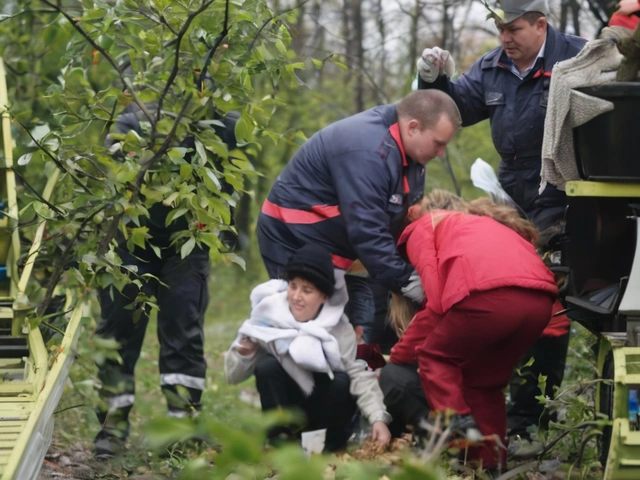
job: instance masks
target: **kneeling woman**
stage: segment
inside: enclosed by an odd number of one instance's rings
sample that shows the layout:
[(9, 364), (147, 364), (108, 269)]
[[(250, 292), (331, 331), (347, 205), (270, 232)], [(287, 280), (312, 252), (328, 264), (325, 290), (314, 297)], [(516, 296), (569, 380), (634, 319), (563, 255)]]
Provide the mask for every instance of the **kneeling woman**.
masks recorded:
[[(409, 211), (410, 223), (401, 236), (399, 246), (420, 274), (427, 301), (412, 319), (401, 338), (391, 351), (390, 363), (382, 370), (380, 381), (389, 411), (399, 425), (416, 424), (432, 410), (456, 412), (458, 425), (472, 426), (474, 422), (484, 436), (497, 440), (469, 450), (467, 458), (482, 462), (485, 468), (492, 468), (504, 463), (505, 453), (502, 449), (506, 439), (506, 416), (504, 390), (518, 361), (539, 337), (549, 321), (557, 290), (553, 275), (543, 263), (532, 244), (538, 235), (535, 227), (510, 207), (492, 204), (487, 198), (467, 203), (447, 192), (437, 191)], [(456, 211), (447, 211), (433, 208), (449, 208)]]
[[(334, 271), (330, 253), (318, 245), (308, 245), (296, 251), (290, 260), (282, 280), (271, 280), (255, 287), (251, 294), (252, 310), (250, 318), (241, 325), (238, 336), (225, 356), (225, 371), (228, 383), (240, 383), (254, 373), (263, 411), (279, 408), (302, 408), (307, 418), (306, 430), (327, 429), (325, 450), (334, 451), (344, 447), (351, 433), (347, 427), (357, 407), (372, 425), (372, 438), (385, 445), (391, 439), (387, 425), (391, 419), (384, 406), (383, 397), (374, 372), (367, 371), (365, 362), (356, 360), (356, 339), (354, 330), (343, 311), (348, 298), (342, 271)], [(271, 429), (269, 436), (275, 436), (287, 428)]]

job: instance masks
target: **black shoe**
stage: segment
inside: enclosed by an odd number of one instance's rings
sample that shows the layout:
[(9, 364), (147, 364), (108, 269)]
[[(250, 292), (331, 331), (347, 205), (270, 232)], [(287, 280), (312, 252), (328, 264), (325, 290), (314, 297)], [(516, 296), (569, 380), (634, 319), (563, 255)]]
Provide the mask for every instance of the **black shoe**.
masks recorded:
[(102, 430), (96, 435), (94, 441), (95, 453), (95, 457), (99, 459), (108, 459), (113, 458), (124, 451), (124, 444), (125, 440), (109, 434)]

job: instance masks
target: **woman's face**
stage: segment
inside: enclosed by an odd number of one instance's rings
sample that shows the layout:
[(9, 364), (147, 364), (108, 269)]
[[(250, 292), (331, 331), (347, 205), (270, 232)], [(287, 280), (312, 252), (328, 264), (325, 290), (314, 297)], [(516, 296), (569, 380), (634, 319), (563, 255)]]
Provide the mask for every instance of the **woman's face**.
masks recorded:
[(296, 321), (301, 322), (306, 322), (315, 318), (317, 315), (321, 306), (326, 302), (327, 296), (323, 293), (312, 283), (299, 277), (296, 277), (288, 282), (287, 296), (290, 309)]

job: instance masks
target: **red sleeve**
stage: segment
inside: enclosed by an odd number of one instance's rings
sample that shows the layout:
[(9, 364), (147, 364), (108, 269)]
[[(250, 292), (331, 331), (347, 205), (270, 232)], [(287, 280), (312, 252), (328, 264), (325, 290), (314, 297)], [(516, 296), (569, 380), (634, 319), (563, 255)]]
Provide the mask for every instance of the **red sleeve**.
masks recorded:
[(390, 359), (390, 363), (407, 365), (413, 365), (418, 363), (416, 350), (423, 342), (438, 322), (439, 317), (428, 308), (424, 308), (416, 313), (400, 340), (391, 350)]

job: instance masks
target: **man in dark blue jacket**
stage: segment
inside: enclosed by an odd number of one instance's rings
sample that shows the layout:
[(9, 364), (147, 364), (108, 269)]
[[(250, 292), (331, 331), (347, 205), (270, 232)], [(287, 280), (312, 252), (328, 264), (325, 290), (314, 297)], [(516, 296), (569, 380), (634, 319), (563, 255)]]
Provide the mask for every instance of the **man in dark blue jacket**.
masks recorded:
[[(424, 193), (425, 163), (443, 154), (446, 146), (460, 125), (460, 115), (451, 97), (437, 91), (418, 91), (410, 94), (396, 104), (379, 106), (334, 123), (316, 133), (301, 147), (276, 180), (262, 208), (257, 227), (260, 250), (270, 277), (278, 277), (291, 254), (305, 244), (311, 242), (323, 245), (332, 253), (334, 266), (341, 270), (349, 270), (356, 259), (360, 261), (374, 280), (419, 302), (425, 297), (418, 276), (412, 274), (414, 269), (396, 252), (395, 237), (403, 224), (408, 206), (419, 200)], [(368, 286), (352, 277), (348, 283), (351, 300), (367, 292)], [(365, 340), (372, 318), (351, 318), (352, 323), (365, 326)]]
[[(566, 205), (566, 194), (549, 184), (543, 192), (539, 193), (543, 132), (552, 68), (555, 63), (574, 57), (586, 43), (584, 39), (560, 33), (547, 23), (548, 8), (546, 0), (501, 0), (501, 11), (491, 11), (499, 32), (501, 46), (489, 52), (476, 61), (469, 72), (452, 81), (446, 73), (453, 73), (453, 61), (447, 52), (436, 47), (426, 49), (418, 61), (419, 89), (440, 89), (452, 96), (460, 110), (464, 126), (472, 125), (482, 120), (490, 119), (492, 139), (501, 159), (498, 176), (502, 186), (541, 231), (561, 221)], [(526, 384), (511, 389), (512, 403), (509, 413), (510, 433), (524, 433), (528, 425), (537, 424), (543, 409), (536, 399), (538, 374), (547, 375), (546, 395), (553, 396), (554, 387), (559, 386), (562, 380), (568, 342), (568, 326), (566, 334), (556, 337), (542, 338), (533, 349), (534, 362)]]

